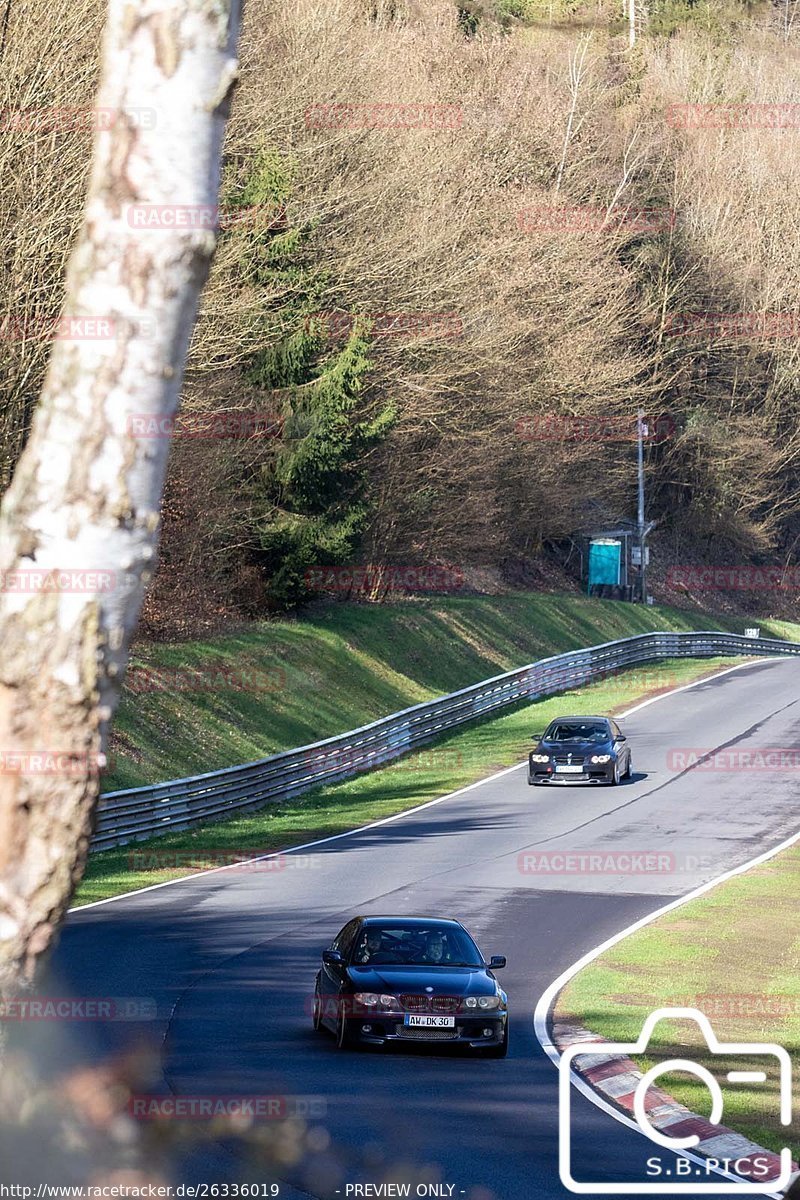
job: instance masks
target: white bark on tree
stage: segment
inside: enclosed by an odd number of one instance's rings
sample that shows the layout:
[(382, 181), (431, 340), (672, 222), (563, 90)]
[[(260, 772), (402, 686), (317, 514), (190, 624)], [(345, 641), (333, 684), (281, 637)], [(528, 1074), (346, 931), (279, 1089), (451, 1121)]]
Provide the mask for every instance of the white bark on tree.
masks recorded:
[[(146, 584), (154, 565), (169, 438), (138, 436), (141, 413), (170, 418), (177, 409), (188, 343), (215, 244), (214, 231), (192, 215), (216, 206), (227, 104), (236, 78), (235, 48), (239, 22), (238, 0), (111, 0), (104, 44), (94, 157), (83, 228), (68, 267), (64, 316), (104, 320), (106, 336), (56, 340), (33, 429), (0, 514), (0, 989), (13, 990), (30, 982), (53, 940), (85, 863), (99, 788), (98, 774)], [(178, 227), (139, 229), (130, 205), (169, 205)]]

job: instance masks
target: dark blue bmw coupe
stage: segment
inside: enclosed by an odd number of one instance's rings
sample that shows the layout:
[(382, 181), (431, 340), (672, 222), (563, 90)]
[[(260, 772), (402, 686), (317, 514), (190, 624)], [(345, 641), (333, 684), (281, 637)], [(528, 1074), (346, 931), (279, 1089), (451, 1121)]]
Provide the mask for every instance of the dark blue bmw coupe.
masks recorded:
[(418, 1043), (459, 1045), (490, 1057), (505, 1057), (508, 1045), (508, 999), (493, 973), (507, 964), (504, 956), (493, 956), (487, 963), (466, 929), (457, 920), (422, 917), (359, 917), (349, 921), (323, 954), (314, 990), (313, 1023), (316, 1030), (326, 1027), (334, 1032), (339, 1047), (355, 1044)]

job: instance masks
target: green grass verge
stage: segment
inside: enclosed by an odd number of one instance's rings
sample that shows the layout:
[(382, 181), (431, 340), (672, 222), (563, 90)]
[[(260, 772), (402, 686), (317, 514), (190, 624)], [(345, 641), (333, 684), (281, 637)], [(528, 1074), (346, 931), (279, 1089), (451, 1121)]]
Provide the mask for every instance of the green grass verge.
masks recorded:
[[(504, 715), (471, 724), (390, 765), (339, 784), (314, 790), (305, 796), (246, 816), (92, 855), (74, 903), (80, 905), (181, 876), (243, 856), (283, 849), (361, 826), (450, 792), (524, 759), (533, 732), (541, 732), (551, 718), (568, 710), (579, 713), (620, 711), (643, 696), (692, 681), (741, 659), (680, 660), (638, 666), (601, 682), (554, 697), (517, 706)], [(159, 868), (150, 865), (153, 860), (177, 864)]]
[[(792, 1056), (795, 1077), (800, 1057), (800, 925), (797, 896), (800, 879), (800, 848), (792, 848), (766, 863), (728, 881), (622, 941), (578, 974), (561, 993), (556, 1010), (558, 1018), (574, 1019), (610, 1041), (634, 1041), (648, 1015), (658, 1007), (677, 1006), (697, 1008), (708, 1016), (720, 1042), (764, 1042), (781, 1044)], [(765, 1062), (709, 1055), (693, 1021), (660, 1023), (651, 1042), (652, 1052), (637, 1060), (646, 1069), (667, 1058), (680, 1057), (705, 1065), (722, 1084), (725, 1101), (723, 1123), (763, 1146), (776, 1151), (787, 1145), (787, 1130), (778, 1123), (778, 1071), (767, 1068), (767, 1085), (726, 1084), (727, 1071), (765, 1069)], [(663, 1075), (658, 1085), (697, 1114), (709, 1116), (710, 1094), (701, 1082), (686, 1074)]]
[[(340, 733), (396, 711), (554, 653), (656, 629), (685, 630), (713, 627), (742, 633), (744, 623), (696, 612), (589, 599), (581, 595), (514, 594), (500, 597), (430, 598), (387, 605), (330, 604), (296, 620), (257, 623), (246, 631), (210, 640), (169, 645), (143, 644), (136, 646), (113, 731), (110, 771), (103, 777), (103, 791), (146, 785), (238, 764)], [(800, 627), (761, 621), (764, 634), (800, 638)]]

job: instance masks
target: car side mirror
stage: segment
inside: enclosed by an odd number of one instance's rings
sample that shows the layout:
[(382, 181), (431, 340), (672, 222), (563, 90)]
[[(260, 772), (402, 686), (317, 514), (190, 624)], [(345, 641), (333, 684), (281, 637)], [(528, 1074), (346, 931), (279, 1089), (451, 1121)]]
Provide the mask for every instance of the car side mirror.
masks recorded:
[(535, 733), (531, 735), (531, 740), (537, 742), (542, 741), (543, 733)]
[(490, 959), (489, 965), (490, 969), (500, 969), (505, 967), (507, 962), (506, 956), (499, 955), (493, 955)]
[(617, 739), (620, 742), (626, 742), (627, 738), (624, 734), (620, 734)]
[(337, 950), (329, 949), (323, 952), (322, 959), (323, 963), (327, 965), (341, 965), (343, 962), (343, 958), (341, 952)]

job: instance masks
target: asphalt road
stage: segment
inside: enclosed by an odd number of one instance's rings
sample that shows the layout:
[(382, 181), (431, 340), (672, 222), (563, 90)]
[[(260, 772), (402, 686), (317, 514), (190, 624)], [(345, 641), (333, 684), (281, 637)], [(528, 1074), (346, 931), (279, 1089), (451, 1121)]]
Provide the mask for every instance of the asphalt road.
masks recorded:
[[(789, 837), (797, 829), (798, 797), (791, 771), (680, 770), (674, 751), (723, 747), (741, 749), (800, 746), (800, 662), (758, 662), (650, 704), (621, 722), (633, 746), (634, 779), (615, 788), (529, 788), (521, 767), (432, 806), (288, 858), (283, 869), (224, 871), (74, 913), (67, 923), (47, 991), (59, 994), (153, 997), (159, 1018), (144, 1025), (117, 1023), (36, 1030), (37, 1052), (50, 1071), (120, 1048), (145, 1034), (160, 1046), (164, 1090), (180, 1094), (254, 1094), (314, 1098), (317, 1151), (285, 1169), (286, 1177), (314, 1195), (344, 1195), (345, 1184), (394, 1178), (440, 1180), (473, 1200), (548, 1200), (566, 1197), (557, 1172), (557, 1073), (535, 1039), (532, 1015), (537, 999), (557, 975), (587, 951), (640, 917)], [(470, 928), (485, 954), (506, 953), (509, 965), (501, 976), (512, 1006), (510, 1052), (506, 1061), (473, 1060), (414, 1049), (340, 1053), (330, 1037), (310, 1030), (310, 999), (320, 952), (352, 914), (384, 912), (453, 914)], [(574, 1094), (574, 1125), (579, 1160), (594, 1180), (639, 1180), (652, 1145)], [(559, 854), (653, 852), (662, 856), (658, 874), (565, 872)], [(208, 1179), (214, 1157), (185, 1169)]]

